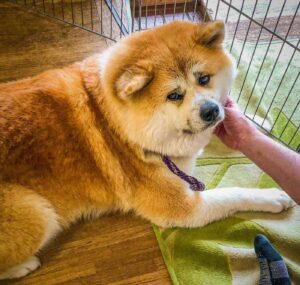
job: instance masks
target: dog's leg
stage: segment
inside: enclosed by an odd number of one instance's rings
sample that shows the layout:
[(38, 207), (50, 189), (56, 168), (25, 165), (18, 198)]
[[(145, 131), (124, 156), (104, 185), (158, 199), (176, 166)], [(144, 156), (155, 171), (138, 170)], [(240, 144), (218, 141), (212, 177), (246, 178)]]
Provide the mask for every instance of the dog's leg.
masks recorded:
[(206, 191), (201, 193), (202, 201), (200, 210), (198, 214), (200, 218), (191, 221), (191, 226), (202, 226), (217, 220), (223, 219), (237, 212), (250, 211), (256, 211), (278, 213), (292, 206), (294, 201), (283, 191), (274, 188), (270, 189), (237, 188), (222, 188)]
[(38, 268), (41, 264), (39, 259), (35, 256), (33, 256), (21, 264), (14, 266), (10, 268), (6, 271), (4, 273), (0, 274), (0, 280), (7, 279), (20, 278), (27, 275), (28, 274)]
[(151, 193), (147, 193), (148, 200), (152, 203), (139, 203), (136, 208), (137, 212), (159, 225), (165, 227), (179, 226), (180, 227), (199, 227), (204, 226), (212, 222), (223, 219), (237, 212), (246, 211), (260, 211), (277, 213), (292, 206), (293, 202), (289, 196), (284, 192), (277, 189), (221, 188), (202, 192), (194, 192), (190, 190), (186, 190), (182, 189), (181, 191), (176, 190), (172, 193), (167, 191), (159, 193), (160, 195), (155, 194), (150, 198)]
[(58, 222), (58, 217), (48, 201), (38, 195), (32, 191), (16, 185), (0, 185), (0, 275), (0, 279), (7, 279), (23, 277), (40, 266), (40, 261), (35, 255), (60, 229)]

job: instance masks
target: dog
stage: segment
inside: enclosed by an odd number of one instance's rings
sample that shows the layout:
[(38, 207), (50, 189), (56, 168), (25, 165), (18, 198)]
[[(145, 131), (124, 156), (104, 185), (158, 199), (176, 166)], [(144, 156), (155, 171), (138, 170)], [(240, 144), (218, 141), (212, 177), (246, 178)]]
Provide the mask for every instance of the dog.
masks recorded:
[(223, 104), (234, 80), (235, 63), (222, 46), (224, 35), (224, 23), (220, 21), (199, 24), (184, 22), (173, 22), (153, 29), (132, 34), (101, 53), (64, 68), (47, 71), (37, 76), (0, 85), (0, 279), (18, 278), (26, 275), (40, 266), (37, 254), (53, 237), (82, 217), (95, 218), (106, 212), (117, 211), (126, 212), (130, 211), (162, 227), (201, 227), (218, 220), (223, 219), (239, 211), (264, 211), (277, 213), (291, 206), (292, 200), (282, 191), (275, 189), (251, 189), (227, 188), (201, 192), (191, 190), (187, 183), (172, 173), (162, 161), (162, 156), (167, 155), (177, 166), (188, 174), (192, 173), (198, 152), (208, 144), (215, 126), (224, 119)]

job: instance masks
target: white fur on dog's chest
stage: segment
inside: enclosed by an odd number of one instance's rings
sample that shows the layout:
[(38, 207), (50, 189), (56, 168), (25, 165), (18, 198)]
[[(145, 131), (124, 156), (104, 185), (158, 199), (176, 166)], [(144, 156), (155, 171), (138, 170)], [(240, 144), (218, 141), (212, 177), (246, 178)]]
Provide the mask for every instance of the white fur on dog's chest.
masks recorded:
[(198, 155), (196, 155), (191, 157), (175, 158), (171, 158), (174, 163), (183, 171), (187, 174), (190, 175), (192, 175), (194, 169), (197, 156)]

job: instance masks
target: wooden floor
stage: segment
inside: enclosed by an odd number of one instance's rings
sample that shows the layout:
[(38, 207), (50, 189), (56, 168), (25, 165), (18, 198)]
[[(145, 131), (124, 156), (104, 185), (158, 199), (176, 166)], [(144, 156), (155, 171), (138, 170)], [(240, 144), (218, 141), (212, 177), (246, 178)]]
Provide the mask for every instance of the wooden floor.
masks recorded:
[(67, 232), (58, 237), (41, 255), (43, 265), (39, 270), (25, 278), (17, 281), (2, 283), (7, 285), (10, 284), (21, 285), (38, 284), (45, 285), (52, 284), (77, 285), (112, 284), (116, 285), (133, 284), (171, 284), (150, 224), (132, 216), (128, 216), (114, 215), (115, 216), (103, 217), (96, 221), (82, 223), (75, 226)]
[[(45, 250), (40, 254), (43, 265), (39, 270), (25, 278), (15, 281), (2, 281), (0, 284), (30, 284), (45, 285), (56, 284), (73, 285), (82, 284), (86, 285), (109, 284), (171, 284), (169, 276), (164, 264), (159, 248), (152, 229), (149, 223), (133, 216), (111, 215), (98, 220), (76, 225), (67, 232), (62, 234)], [(59, 67), (81, 59), (93, 53), (103, 50), (109, 44), (98, 36), (64, 24), (26, 12), (6, 2), (0, 2), (0, 82), (11, 80), (36, 74), (44, 70), (55, 67)]]

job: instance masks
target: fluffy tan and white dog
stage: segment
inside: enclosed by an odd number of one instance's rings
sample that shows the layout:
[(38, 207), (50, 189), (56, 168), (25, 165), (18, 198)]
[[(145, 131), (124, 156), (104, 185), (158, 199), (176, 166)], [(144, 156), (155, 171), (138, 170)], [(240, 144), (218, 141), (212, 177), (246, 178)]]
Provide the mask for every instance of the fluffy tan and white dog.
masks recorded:
[(182, 169), (188, 173), (192, 172), (197, 153), (209, 142), (215, 125), (224, 118), (222, 105), (231, 86), (234, 75), (234, 63), (222, 47), (224, 23), (217, 21), (201, 25), (185, 22), (175, 22), (150, 30), (131, 35), (100, 54), (65, 68), (45, 72), (35, 77), (0, 85), (0, 279), (21, 277), (36, 269), (40, 264), (37, 254), (54, 236), (81, 217), (96, 217), (107, 211), (119, 210), (126, 212), (131, 210), (154, 223), (164, 227), (198, 227), (226, 217), (238, 211), (260, 211), (279, 212), (291, 205), (291, 199), (281, 191), (274, 189), (265, 190), (230, 188), (201, 192), (190, 191), (188, 184), (170, 172), (161, 159), (161, 155), (167, 155)]

